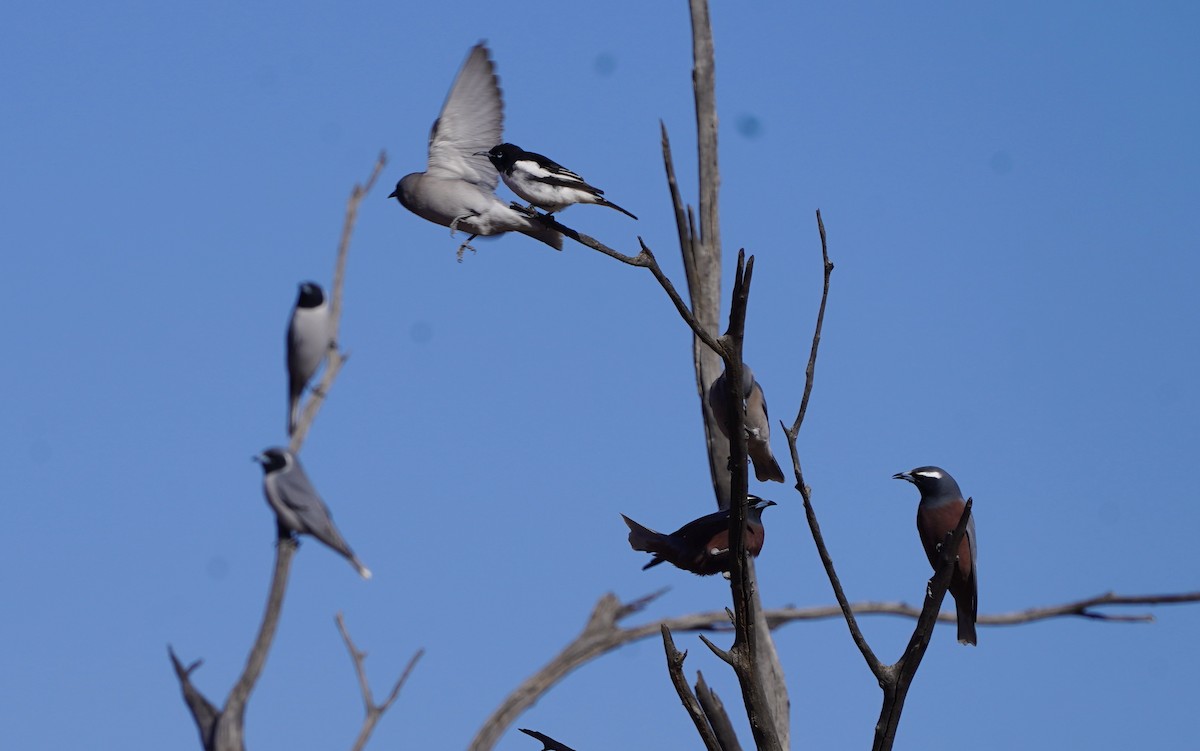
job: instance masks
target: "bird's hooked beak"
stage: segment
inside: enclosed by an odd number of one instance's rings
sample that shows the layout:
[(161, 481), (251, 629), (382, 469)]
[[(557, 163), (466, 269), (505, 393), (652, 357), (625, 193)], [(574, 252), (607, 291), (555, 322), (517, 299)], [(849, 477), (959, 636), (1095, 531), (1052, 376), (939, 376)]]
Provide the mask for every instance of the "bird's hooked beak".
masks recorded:
[(490, 157), (490, 151), (479, 151), (481, 152), (476, 152), (472, 155), (477, 156), (481, 156)]
[(761, 499), (756, 503), (755, 502), (754, 507), (762, 510), (768, 507), (777, 505), (777, 503), (771, 500)]
[(265, 454), (258, 454), (250, 457), (250, 460), (257, 463), (261, 465), (266, 465), (267, 461)]
[(399, 196), (400, 190), (398, 185), (397, 187), (388, 197), (389, 199), (394, 198), (398, 198)]
[(915, 484), (915, 479), (911, 472), (901, 472), (893, 475), (892, 479), (904, 480), (909, 482)]

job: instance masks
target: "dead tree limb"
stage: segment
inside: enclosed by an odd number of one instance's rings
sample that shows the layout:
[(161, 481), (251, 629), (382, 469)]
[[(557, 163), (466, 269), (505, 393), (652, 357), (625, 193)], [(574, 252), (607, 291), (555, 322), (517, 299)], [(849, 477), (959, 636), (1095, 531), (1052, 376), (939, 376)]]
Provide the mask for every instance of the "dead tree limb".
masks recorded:
[[(219, 711), (199, 691), (191, 681), (191, 674), (201, 663), (197, 661), (184, 670), (172, 650), (170, 656), (187, 705), (198, 728), (205, 751), (244, 751), (244, 720), (246, 706), (265, 665), (280, 618), (296, 543), (290, 539), (279, 539), (276, 545), (276, 558), (263, 619), (244, 668), (227, 697), (223, 707)], [(349, 199), (336, 259), (330, 304), (332, 318), (331, 327), (335, 343), (340, 323), (346, 261), (359, 205), (378, 177), (386, 163), (386, 155), (382, 152), (377, 159), (367, 182), (354, 188)], [(298, 452), (346, 357), (334, 343), (330, 348), (329, 357), (321, 383), (312, 393), (297, 424), (290, 446), (292, 452)]]

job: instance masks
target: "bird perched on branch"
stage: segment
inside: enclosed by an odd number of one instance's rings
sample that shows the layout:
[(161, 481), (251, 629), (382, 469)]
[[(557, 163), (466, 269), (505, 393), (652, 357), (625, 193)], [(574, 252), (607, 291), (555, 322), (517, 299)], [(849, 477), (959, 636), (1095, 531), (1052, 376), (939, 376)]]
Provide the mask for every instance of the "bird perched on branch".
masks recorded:
[[(747, 449), (754, 466), (755, 474), (759, 481), (785, 482), (784, 473), (773, 455), (770, 445), (770, 423), (763, 390), (756, 380), (750, 367), (743, 364), (743, 403), (745, 410), (744, 426), (747, 437)], [(718, 426), (723, 434), (731, 440), (729, 426), (732, 416), (725, 371), (711, 383), (708, 393), (708, 402)]]
[[(623, 518), (630, 530), (628, 540), (633, 549), (654, 554), (654, 558), (644, 566), (643, 571), (665, 561), (681, 569), (703, 576), (729, 572), (731, 565), (729, 551), (729, 510), (725, 509), (693, 520), (669, 535), (654, 531), (643, 526), (622, 514)], [(758, 556), (764, 544), (765, 532), (761, 519), (762, 510), (776, 503), (753, 495), (748, 495), (746, 527), (744, 538), (746, 549), (754, 557)]]
[[(946, 537), (957, 527), (965, 507), (965, 501), (957, 483), (946, 470), (933, 466), (922, 466), (906, 472), (897, 473), (892, 477), (913, 483), (921, 493), (917, 516), (917, 526), (920, 538), (930, 564), (937, 570), (940, 549)], [(948, 589), (955, 601), (957, 617), (957, 637), (960, 644), (976, 645), (977, 593), (976, 565), (977, 559), (975, 526), (973, 514), (958, 547), (956, 565)]]
[(603, 197), (604, 191), (587, 183), (581, 176), (540, 154), (526, 151), (511, 143), (501, 143), (484, 153), (499, 172), (506, 185), (517, 195), (531, 205), (552, 214), (574, 204), (587, 203), (610, 207), (636, 220), (635, 215)]
[(264, 473), (263, 489), (266, 500), (275, 513), (280, 540), (301, 534), (310, 534), (347, 559), (364, 579), (371, 579), (371, 573), (354, 554), (334, 524), (328, 508), (317, 493), (295, 455), (286, 448), (272, 447), (253, 458), (262, 465)]
[(331, 313), (323, 289), (314, 282), (305, 282), (300, 284), (298, 296), (289, 324), (286, 343), (286, 361), (289, 384), (288, 436), (294, 432), (298, 416), (300, 398), (306, 386), (327, 356), (333, 341)]
[(541, 224), (537, 219), (515, 210), (497, 198), (494, 191), (499, 181), (498, 173), (486, 156), (479, 155), (502, 140), (503, 101), (496, 74), (486, 46), (481, 43), (472, 48), (453, 84), (430, 134), (427, 171), (403, 176), (389, 198), (394, 197), (408, 210), (434, 223), (469, 232), (471, 237), (459, 248), (459, 258), (474, 237), (498, 235), (510, 231), (522, 232), (561, 251), (562, 235)]

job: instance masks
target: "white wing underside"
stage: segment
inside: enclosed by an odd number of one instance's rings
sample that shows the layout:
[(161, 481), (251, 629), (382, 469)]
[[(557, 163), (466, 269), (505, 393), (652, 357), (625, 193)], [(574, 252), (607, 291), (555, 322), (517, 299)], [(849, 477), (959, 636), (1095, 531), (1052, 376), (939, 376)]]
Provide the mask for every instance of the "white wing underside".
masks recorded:
[(485, 152), (502, 142), (503, 118), (503, 100), (493, 65), (483, 44), (477, 44), (470, 52), (451, 88), (440, 114), (431, 131), (427, 174), (440, 178), (462, 179), (493, 192), (499, 179), (498, 173), (485, 155), (476, 156), (476, 152)]

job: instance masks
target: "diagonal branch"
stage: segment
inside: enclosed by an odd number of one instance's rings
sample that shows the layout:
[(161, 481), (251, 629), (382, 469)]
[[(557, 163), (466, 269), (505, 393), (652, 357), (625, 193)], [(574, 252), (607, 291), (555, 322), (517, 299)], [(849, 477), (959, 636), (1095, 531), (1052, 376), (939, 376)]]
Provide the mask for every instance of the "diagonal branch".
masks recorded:
[(177, 657), (172, 648), (168, 646), (169, 656), (182, 690), (185, 701), (192, 715), (200, 734), (202, 747), (206, 749), (211, 748), (212, 740), (216, 722), (219, 716), (219, 711), (195, 688), (190, 679), (191, 673), (201, 666), (203, 661), (198, 660), (185, 667)]
[(680, 315), (693, 331), (695, 335), (717, 354), (722, 354), (722, 347), (709, 331), (705, 330), (698, 322), (658, 263), (653, 253), (639, 236), (640, 251), (637, 256), (630, 256), (611, 248), (597, 240), (560, 223), (551, 215), (544, 214), (538, 216), (539, 221), (544, 225), (579, 243), (628, 265), (646, 268), (653, 274), (675, 306)]
[(742, 751), (731, 721), (722, 702), (714, 690), (710, 688), (699, 671), (697, 671), (697, 681), (695, 687), (696, 696), (713, 731), (717, 738), (721, 751)]
[(397, 699), (401, 690), (421, 657), (425, 654), (423, 649), (418, 649), (400, 675), (388, 697), (382, 704), (375, 704), (365, 670), (366, 653), (356, 648), (345, 625), (343, 614), (337, 613), (335, 620), (351, 657), (364, 703), (365, 719), (351, 751), (361, 751), (366, 745), (376, 725), (383, 715)]
[(890, 751), (894, 742), (907, 694), (929, 644), (938, 615), (956, 566), (959, 544), (966, 531), (971, 515), (973, 500), (968, 498), (958, 524), (941, 545), (936, 572), (927, 585), (925, 603), (911, 638), (900, 660), (894, 664), (885, 667), (880, 683), (883, 694), (883, 701), (876, 727), (872, 751)]
[(683, 674), (683, 663), (688, 653), (677, 651), (669, 628), (663, 624), (661, 631), (668, 669), (671, 680), (682, 703), (692, 720), (708, 751), (723, 751), (697, 697), (693, 694)]

